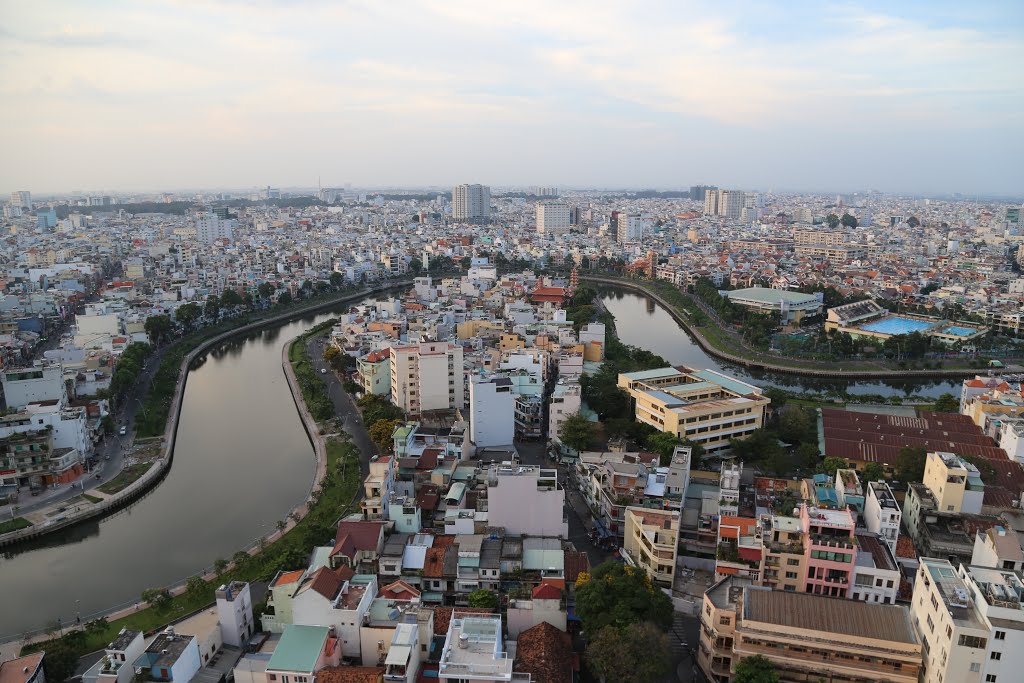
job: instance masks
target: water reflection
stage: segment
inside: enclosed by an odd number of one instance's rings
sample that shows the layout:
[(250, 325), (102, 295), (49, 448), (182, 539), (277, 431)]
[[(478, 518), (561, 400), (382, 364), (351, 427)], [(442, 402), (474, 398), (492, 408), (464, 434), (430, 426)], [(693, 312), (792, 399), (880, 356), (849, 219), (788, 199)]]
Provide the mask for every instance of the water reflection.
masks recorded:
[(651, 298), (621, 289), (599, 288), (598, 292), (605, 307), (615, 317), (618, 336), (624, 343), (647, 349), (661, 356), (674, 365), (685, 365), (697, 368), (709, 368), (718, 370), (760, 386), (773, 386), (794, 391), (809, 391), (826, 394), (878, 394), (886, 396), (899, 395), (909, 396), (914, 394), (933, 397), (948, 392), (959, 395), (959, 383), (942, 379), (855, 381), (825, 378), (812, 378), (751, 370), (720, 361), (706, 354), (666, 311)]

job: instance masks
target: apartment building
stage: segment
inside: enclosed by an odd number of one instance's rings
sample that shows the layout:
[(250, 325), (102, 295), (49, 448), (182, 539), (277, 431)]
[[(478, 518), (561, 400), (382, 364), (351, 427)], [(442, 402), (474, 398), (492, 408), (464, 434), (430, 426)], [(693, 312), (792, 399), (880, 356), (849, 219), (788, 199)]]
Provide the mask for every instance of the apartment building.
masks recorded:
[(1020, 674), (1024, 669), (1024, 584), (1016, 573), (1008, 570), (962, 565), (957, 569), (947, 560), (922, 557), (920, 562), (911, 605), (914, 625), (924, 646), (925, 660), (923, 683), (1003, 683), (1020, 680)]
[(733, 678), (737, 664), (745, 657), (760, 655), (770, 660), (782, 681), (835, 681), (893, 683), (916, 683), (921, 666), (921, 644), (911, 624), (906, 607), (892, 605), (879, 605), (755, 587), (743, 579), (728, 576), (705, 592), (700, 619), (701, 627), (697, 664), (713, 683), (729, 683)]
[(888, 484), (884, 482), (869, 482), (865, 498), (863, 517), (866, 528), (873, 533), (879, 535), (889, 547), (895, 555), (900, 528), (902, 513), (898, 504)]
[(663, 510), (631, 506), (626, 509), (625, 518), (624, 544), (621, 551), (624, 559), (628, 564), (643, 569), (654, 583), (663, 586), (671, 587), (674, 581), (680, 528), (680, 514), (678, 510)]
[(629, 394), (634, 404), (636, 420), (677, 436), (700, 443), (708, 452), (728, 448), (730, 439), (743, 437), (762, 426), (769, 399), (763, 395), (760, 388), (744, 383), (712, 370), (692, 371), (685, 372), (672, 367), (620, 374), (618, 378), (618, 386)]
[(798, 229), (794, 231), (794, 240), (796, 244), (800, 246), (815, 245), (831, 247), (838, 246), (843, 246), (847, 244), (850, 237), (850, 233), (843, 231), (837, 231), (820, 229)]
[(868, 602), (886, 604), (895, 604), (900, 585), (901, 573), (894, 554), (878, 535), (858, 529), (856, 536), (858, 550), (855, 559), (851, 599)]
[(390, 348), (385, 348), (378, 351), (373, 351), (357, 359), (357, 373), (358, 381), (364, 393), (378, 395), (389, 395), (391, 386), (391, 367)]
[(804, 535), (799, 517), (776, 515), (765, 515), (760, 519), (760, 531), (763, 548), (762, 561), (759, 572), (761, 579), (760, 584), (775, 590), (794, 592), (804, 592), (807, 567)]
[(535, 213), (537, 233), (541, 235), (559, 236), (568, 233), (570, 229), (570, 209), (567, 203), (560, 201), (541, 201), (536, 204)]
[(465, 401), (465, 378), (463, 364), (463, 351), (461, 346), (445, 342), (422, 342), (418, 344), (391, 348), (391, 401), (406, 412), (415, 415), (434, 410), (451, 410), (463, 408)]
[(512, 381), (506, 377), (497, 376), (493, 377), (474, 377), (471, 381), (469, 387), (470, 419), (470, 438), (476, 448), (486, 448), (511, 445), (514, 441), (515, 413), (515, 405)]
[(858, 548), (854, 532), (856, 525), (853, 515), (848, 509), (838, 510), (800, 505), (800, 520), (805, 539), (805, 558), (806, 574), (804, 592), (834, 597), (849, 597), (851, 593)]
[(452, 218), (457, 221), (486, 223), (490, 218), (490, 187), (477, 184), (461, 184), (453, 188), (452, 209)]
[(794, 250), (797, 257), (805, 257), (817, 260), (825, 260), (838, 265), (856, 259), (863, 259), (867, 257), (867, 250), (863, 247), (854, 245), (838, 246), (810, 245), (797, 245)]
[(488, 471), (487, 486), (488, 524), (492, 527), (504, 528), (507, 534), (515, 535), (568, 537), (568, 521), (565, 515), (565, 490), (558, 481), (557, 470), (504, 464), (492, 466)]

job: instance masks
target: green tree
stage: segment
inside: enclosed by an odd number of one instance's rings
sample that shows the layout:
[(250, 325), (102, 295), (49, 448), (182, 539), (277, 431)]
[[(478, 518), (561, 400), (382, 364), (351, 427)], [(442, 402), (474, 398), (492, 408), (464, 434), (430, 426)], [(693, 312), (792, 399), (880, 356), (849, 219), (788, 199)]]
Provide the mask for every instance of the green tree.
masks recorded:
[(152, 315), (147, 317), (144, 324), (144, 328), (151, 342), (157, 343), (170, 336), (173, 326), (169, 315)]
[(682, 445), (682, 440), (676, 437), (675, 434), (668, 432), (657, 432), (648, 436), (645, 442), (646, 447), (652, 452), (659, 454), (659, 465), (666, 466), (670, 463), (672, 454), (676, 446)]
[(841, 218), (840, 222), (844, 227), (851, 228), (855, 228), (859, 225), (856, 217), (850, 214), (844, 214)]
[(784, 441), (791, 444), (797, 444), (807, 442), (817, 442), (817, 430), (816, 417), (812, 417), (813, 413), (807, 409), (797, 406), (791, 406), (782, 412), (779, 419), (779, 437)]
[(241, 565), (247, 562), (251, 557), (245, 550), (240, 550), (233, 553), (232, 560), (236, 568)]
[(329, 362), (336, 356), (340, 353), (339, 349), (335, 346), (331, 345), (326, 348), (323, 353), (323, 359)]
[(195, 575), (188, 578), (186, 582), (186, 592), (193, 595), (197, 595), (203, 592), (206, 588), (207, 584), (201, 576)]
[(192, 329), (196, 321), (200, 318), (201, 314), (198, 304), (190, 302), (180, 306), (175, 309), (175, 319), (188, 330)]
[(203, 312), (204, 316), (211, 320), (216, 320), (220, 312), (221, 306), (220, 300), (216, 295), (210, 294), (207, 299), (203, 308)]
[(609, 560), (596, 567), (593, 572), (576, 582), (576, 611), (588, 633), (595, 633), (608, 626), (623, 627), (647, 621), (666, 631), (671, 626), (673, 607), (671, 600), (665, 593), (653, 585), (646, 573), (641, 570), (624, 566), (621, 562)]
[(840, 223), (840, 218), (834, 213), (830, 213), (826, 218), (826, 223), (830, 229), (835, 229)]
[(580, 452), (588, 450), (593, 442), (594, 432), (594, 425), (584, 416), (578, 412), (567, 417), (565, 421), (560, 425), (558, 434), (562, 443), (575, 451)]
[(169, 591), (164, 588), (151, 588), (143, 591), (141, 595), (142, 601), (147, 603), (158, 611), (166, 609), (171, 603), (172, 597)]
[(339, 288), (344, 285), (345, 281), (345, 276), (343, 273), (336, 271), (332, 271), (329, 277), (330, 285), (335, 288)]
[(214, 561), (214, 568), (217, 575), (220, 576), (225, 570), (229, 564), (229, 562), (223, 558), (219, 558)]
[[(265, 299), (269, 299), (273, 294), (277, 290), (274, 284), (266, 282), (260, 284), (257, 288), (257, 292), (261, 298)], [(332, 275), (333, 278), (333, 272)]]
[(959, 412), (959, 401), (950, 393), (944, 393), (939, 396), (935, 403), (935, 410), (939, 412)]
[(493, 609), (497, 607), (498, 602), (495, 593), (487, 589), (479, 589), (470, 593), (468, 597), (469, 607), (476, 608)]
[(281, 293), (278, 298), (278, 303), (284, 305), (289, 305), (292, 301), (292, 297), (289, 291), (286, 290)]
[(244, 301), (237, 291), (229, 288), (223, 291), (220, 298), (221, 307), (228, 308), (243, 305)]
[(403, 422), (399, 420), (392, 420), (384, 419), (376, 422), (367, 430), (371, 439), (378, 447), (382, 452), (391, 453), (394, 447), (393, 436), (396, 429)]
[(922, 481), (924, 473), (927, 456), (927, 449), (920, 447), (903, 447), (898, 454), (895, 469), (896, 476), (899, 481), (906, 483), (918, 483)]
[(649, 622), (642, 622), (619, 628), (610, 625), (603, 628), (588, 643), (585, 655), (586, 664), (598, 679), (607, 683), (644, 683), (663, 679), (671, 670), (670, 640), (668, 635)]
[(733, 683), (778, 683), (779, 675), (771, 661), (762, 655), (756, 655), (743, 658), (737, 663)]
[(817, 472), (823, 474), (833, 477), (835, 476), (837, 470), (850, 468), (847, 460), (839, 457), (830, 456), (823, 459), (819, 464), (817, 468)]
[(883, 480), (885, 477), (884, 467), (876, 462), (871, 462), (866, 465), (862, 474), (862, 480), (865, 482), (871, 482)]
[(797, 446), (795, 453), (796, 457), (803, 467), (812, 469), (816, 469), (819, 463), (820, 457), (820, 452), (817, 443), (804, 442)]
[(910, 227), (915, 228), (919, 227), (921, 223), (919, 219), (915, 216), (911, 216), (906, 222)]

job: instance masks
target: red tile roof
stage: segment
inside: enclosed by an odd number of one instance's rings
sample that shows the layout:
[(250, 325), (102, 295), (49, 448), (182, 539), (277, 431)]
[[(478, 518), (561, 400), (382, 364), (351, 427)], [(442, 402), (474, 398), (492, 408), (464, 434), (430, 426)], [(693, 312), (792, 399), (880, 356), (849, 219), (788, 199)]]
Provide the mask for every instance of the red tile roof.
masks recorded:
[(542, 622), (520, 633), (518, 640), (514, 668), (516, 672), (530, 674), (532, 683), (570, 683), (573, 679), (573, 673), (576, 668), (576, 659), (573, 653), (570, 636), (547, 622)]
[(398, 580), (381, 588), (380, 593), (380, 597), (393, 600), (402, 600), (406, 601), (420, 597), (421, 593), (409, 584), (401, 580)]
[(590, 566), (589, 557), (585, 552), (568, 550), (564, 554), (564, 574), (566, 582), (572, 584), (577, 580), (578, 576), (581, 572), (590, 573)]
[(561, 591), (550, 584), (543, 584), (538, 586), (533, 589), (532, 596), (535, 599), (561, 599)]
[(384, 523), (376, 521), (353, 521), (349, 522), (342, 522), (338, 525), (335, 548), (331, 555), (341, 552), (347, 556), (351, 556), (352, 551), (359, 551), (376, 550), (380, 539)]
[(381, 667), (347, 666), (327, 667), (319, 671), (316, 675), (317, 683), (381, 683), (386, 668)]

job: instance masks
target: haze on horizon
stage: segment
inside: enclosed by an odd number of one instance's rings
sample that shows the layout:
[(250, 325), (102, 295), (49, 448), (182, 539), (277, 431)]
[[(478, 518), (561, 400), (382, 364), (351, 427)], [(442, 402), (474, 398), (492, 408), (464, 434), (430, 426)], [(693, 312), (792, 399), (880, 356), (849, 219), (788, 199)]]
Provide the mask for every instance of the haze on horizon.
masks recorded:
[(606, 2), (401, 2), (257, 1), (30, 3), (1, 0), (5, 21), (0, 33), (0, 120), (5, 150), (0, 187), (34, 192), (310, 185), (418, 186), (454, 184), (675, 187), (701, 182), (740, 188), (867, 189), (916, 193), (1021, 194), (1024, 151), (1024, 10), (1019, 2), (800, 3)]

